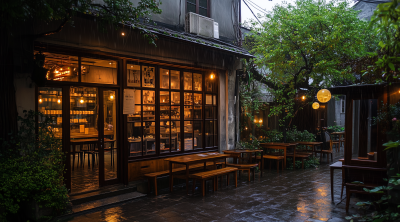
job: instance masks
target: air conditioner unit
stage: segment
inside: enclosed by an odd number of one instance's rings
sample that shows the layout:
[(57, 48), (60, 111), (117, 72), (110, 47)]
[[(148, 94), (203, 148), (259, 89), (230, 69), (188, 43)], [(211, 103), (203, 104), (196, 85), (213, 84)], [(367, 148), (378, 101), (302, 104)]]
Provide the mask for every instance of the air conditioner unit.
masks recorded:
[(197, 14), (192, 12), (190, 12), (186, 14), (185, 21), (185, 31), (191, 33), (211, 38), (219, 38), (219, 36), (218, 23), (214, 22), (214, 20), (210, 18), (203, 16)]

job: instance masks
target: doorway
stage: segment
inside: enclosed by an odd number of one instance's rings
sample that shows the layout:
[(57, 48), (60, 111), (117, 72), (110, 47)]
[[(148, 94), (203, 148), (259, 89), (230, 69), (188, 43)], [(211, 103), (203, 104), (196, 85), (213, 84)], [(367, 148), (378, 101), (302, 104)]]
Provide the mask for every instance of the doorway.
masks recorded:
[(70, 130), (70, 148), (69, 152), (71, 179), (71, 193), (79, 193), (97, 189), (102, 186), (119, 182), (118, 171), (119, 167), (118, 160), (119, 153), (117, 138), (118, 106), (117, 102), (118, 90), (93, 87), (70, 87), (69, 97), (70, 117), (70, 122), (69, 126)]

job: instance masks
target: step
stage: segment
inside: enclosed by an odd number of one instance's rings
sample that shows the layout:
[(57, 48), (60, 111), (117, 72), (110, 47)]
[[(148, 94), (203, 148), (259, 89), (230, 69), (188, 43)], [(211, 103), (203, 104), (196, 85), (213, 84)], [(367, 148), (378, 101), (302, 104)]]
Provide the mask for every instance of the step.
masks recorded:
[(81, 193), (75, 194), (71, 194), (70, 196), (70, 200), (73, 206), (89, 202), (106, 198), (124, 194), (137, 191), (136, 184), (135, 186), (115, 185), (116, 186), (105, 187), (97, 190)]
[(55, 219), (54, 221), (58, 221), (71, 218), (74, 217), (88, 213), (98, 211), (98, 210), (111, 207), (116, 206), (122, 203), (136, 199), (146, 196), (147, 195), (134, 191), (136, 192), (132, 192), (119, 195), (101, 199), (93, 201), (87, 202), (77, 205), (73, 205), (70, 213), (56, 218)]

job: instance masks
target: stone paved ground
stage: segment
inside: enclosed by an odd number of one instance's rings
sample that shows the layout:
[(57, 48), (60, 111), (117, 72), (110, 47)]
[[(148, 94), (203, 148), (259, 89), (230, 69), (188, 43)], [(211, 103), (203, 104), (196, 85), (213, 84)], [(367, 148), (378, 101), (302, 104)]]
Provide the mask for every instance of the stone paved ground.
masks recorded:
[[(245, 173), (235, 189), (232, 185), (228, 187), (224, 186), (216, 192), (211, 191), (203, 198), (198, 190), (194, 195), (185, 195), (185, 189), (178, 189), (170, 195), (167, 190), (163, 190), (159, 196), (152, 195), (114, 207), (102, 210), (73, 218), (71, 221), (83, 222), (94, 221), (329, 221), (334, 222), (345, 221), (345, 201), (340, 202), (341, 176), (340, 170), (335, 170), (335, 203), (331, 203), (329, 164), (324, 161), (318, 169), (294, 170), (287, 170), (279, 174), (275, 170), (271, 171), (266, 170), (262, 178), (256, 176), (256, 181), (248, 182)], [(352, 198), (351, 203), (350, 213), (356, 213), (356, 198)], [(335, 155), (335, 161), (344, 156), (342, 152)]]

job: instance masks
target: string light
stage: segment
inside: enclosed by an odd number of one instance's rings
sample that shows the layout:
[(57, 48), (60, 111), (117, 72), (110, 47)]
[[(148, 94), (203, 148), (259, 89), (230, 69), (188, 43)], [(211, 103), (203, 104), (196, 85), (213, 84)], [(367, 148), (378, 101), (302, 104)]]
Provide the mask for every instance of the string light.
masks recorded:
[(215, 75), (213, 74), (212, 75), (211, 73), (210, 78), (212, 81), (215, 77)]

